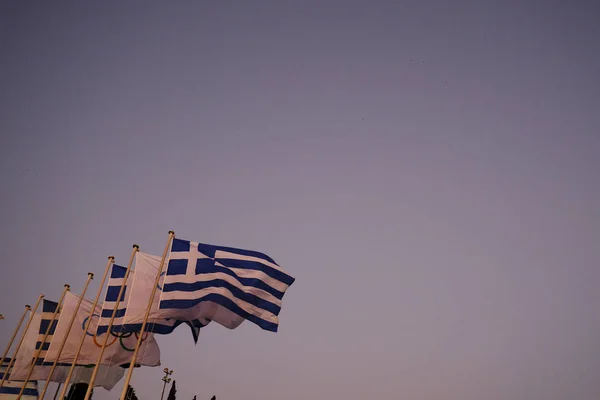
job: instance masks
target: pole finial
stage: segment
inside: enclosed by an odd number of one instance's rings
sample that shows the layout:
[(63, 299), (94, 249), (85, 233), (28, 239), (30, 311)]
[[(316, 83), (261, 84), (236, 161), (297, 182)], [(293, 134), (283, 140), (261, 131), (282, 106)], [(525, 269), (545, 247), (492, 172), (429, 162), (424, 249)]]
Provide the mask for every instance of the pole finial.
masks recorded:
[(94, 273), (90, 272), (88, 272), (88, 277), (89, 275), (90, 279), (93, 279), (94, 275)]
[(174, 237), (175, 236), (175, 232), (171, 230), (167, 233), (170, 233), (168, 234)]
[(115, 257), (111, 255), (112, 256), (108, 256), (108, 259), (114, 262)]
[(0, 320), (4, 319), (4, 317), (1, 313), (0, 316)]
[(26, 304), (25, 307), (27, 310), (31, 310), (31, 306), (28, 304)]
[(70, 289), (70, 285), (69, 284), (65, 284), (64, 286), (68, 291)]
[(134, 243), (133, 248), (137, 251), (139, 251), (139, 245), (135, 244)]

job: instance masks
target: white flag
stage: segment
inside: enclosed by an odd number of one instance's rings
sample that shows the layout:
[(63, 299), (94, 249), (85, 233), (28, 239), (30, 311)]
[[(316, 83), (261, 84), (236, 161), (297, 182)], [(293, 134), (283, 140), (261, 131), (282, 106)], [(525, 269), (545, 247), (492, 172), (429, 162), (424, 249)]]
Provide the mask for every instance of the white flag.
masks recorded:
[[(99, 355), (106, 336), (110, 335), (100, 364), (116, 366), (129, 363), (137, 342), (137, 334), (129, 333), (120, 338), (110, 333), (95, 336), (99, 316), (101, 312), (101, 306), (96, 306), (93, 320), (87, 332), (84, 331), (93, 303), (87, 299), (83, 299), (62, 353), (58, 356), (61, 341), (67, 333), (70, 320), (75, 311), (79, 296), (67, 292), (64, 299), (63, 306), (53, 339), (45, 357), (46, 361), (54, 361), (58, 357), (58, 362), (72, 362), (82, 337), (85, 333), (86, 338), (77, 362), (79, 364), (95, 364)], [(160, 366), (160, 351), (153, 334), (146, 332), (135, 363), (147, 366)]]
[[(38, 339), (40, 326), (42, 318), (40, 314), (36, 313), (33, 318), (20, 349), (16, 356), (16, 360), (13, 366), (11, 376), (11, 380), (24, 380), (27, 376), (32, 360), (36, 353), (36, 344)], [(102, 387), (107, 390), (111, 390), (121, 379), (124, 375), (125, 369), (117, 366), (113, 367), (101, 366), (99, 370), (97, 378), (94, 384), (95, 387)], [(93, 369), (83, 366), (79, 366), (74, 369), (71, 381), (71, 383), (85, 383), (89, 382)], [(39, 380), (47, 380), (51, 369), (51, 365), (40, 365), (35, 367), (33, 373), (30, 378), (30, 381)], [(52, 377), (51, 381), (56, 382), (64, 382), (68, 374), (70, 366), (57, 366)]]

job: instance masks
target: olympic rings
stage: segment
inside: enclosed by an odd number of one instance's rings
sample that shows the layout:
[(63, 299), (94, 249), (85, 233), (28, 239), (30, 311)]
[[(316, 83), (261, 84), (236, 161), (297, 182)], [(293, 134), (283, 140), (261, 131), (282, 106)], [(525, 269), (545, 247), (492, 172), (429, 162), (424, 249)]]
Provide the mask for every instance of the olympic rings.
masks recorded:
[[(120, 344), (123, 349), (127, 351), (132, 352), (136, 349), (135, 348), (131, 349), (125, 346), (123, 339), (125, 339), (131, 336), (132, 332), (127, 332), (129, 333), (127, 334), (122, 334), (118, 337), (119, 339)], [(148, 336), (148, 332), (145, 332), (145, 336), (142, 338), (142, 342), (146, 340)], [(134, 332), (136, 339), (139, 339), (139, 333), (137, 332)]]
[[(86, 324), (89, 318), (90, 317), (86, 317), (83, 322), (82, 325), (82, 330), (85, 331), (86, 335), (90, 336), (94, 336), (96, 335), (88, 332), (90, 331), (86, 331)], [(97, 314), (93, 314), (92, 317), (96, 317), (100, 318), (101, 317)], [(91, 325), (92, 325), (91, 321), (90, 324)]]
[[(97, 337), (95, 334), (93, 337), (93, 342), (97, 347), (102, 348), (102, 344), (101, 346), (97, 341)], [(117, 338), (115, 337), (113, 341), (109, 343), (106, 344), (106, 347), (108, 347), (112, 345), (116, 342)]]
[(132, 332), (121, 333), (117, 333), (111, 332), (111, 335), (117, 338), (127, 338), (131, 336), (132, 334)]
[[(109, 334), (113, 337), (112, 341), (107, 342), (106, 347), (112, 346), (118, 339), (122, 348), (127, 351), (132, 352), (136, 349), (131, 349), (125, 346), (124, 339), (131, 337), (134, 333), (137, 340), (139, 340), (139, 332), (135, 332), (117, 333), (111, 331), (106, 333)], [(97, 339), (97, 335), (85, 330), (89, 317), (86, 317), (82, 324), (82, 330), (84, 330), (86, 335), (92, 336), (93, 342), (97, 347), (102, 348), (102, 346)], [(93, 368), (96, 364), (91, 364), (87, 365), (82, 366), (88, 368)], [(148, 338), (148, 332), (146, 332), (142, 339), (142, 342)], [(92, 318), (93, 317), (101, 318), (98, 314), (93, 314)]]
[[(158, 283), (157, 285), (157, 289), (160, 291), (164, 290), (163, 289)], [(166, 273), (166, 271), (163, 271), (160, 275), (160, 277), (163, 277)]]
[[(86, 317), (83, 322), (82, 325), (82, 330), (86, 332), (84, 333), (89, 336), (92, 336), (93, 342), (97, 347), (101, 348), (103, 346), (97, 342), (97, 335), (93, 334), (88, 331), (86, 331), (86, 327), (89, 317)], [(106, 345), (107, 347), (110, 346), (116, 342), (117, 338), (114, 339), (114, 340)], [(100, 318), (101, 317), (97, 314), (93, 314), (92, 317), (96, 317)]]
[(131, 349), (127, 348), (124, 344), (123, 342), (123, 338), (121, 338), (123, 337), (119, 338), (120, 344), (123, 349), (127, 351), (132, 352), (136, 349), (135, 348)]

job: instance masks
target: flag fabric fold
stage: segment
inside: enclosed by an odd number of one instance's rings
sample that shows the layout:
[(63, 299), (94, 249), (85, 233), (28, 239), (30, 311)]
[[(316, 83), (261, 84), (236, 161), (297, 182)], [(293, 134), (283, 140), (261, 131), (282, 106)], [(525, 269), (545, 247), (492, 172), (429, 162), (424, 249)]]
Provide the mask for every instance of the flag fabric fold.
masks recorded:
[[(124, 322), (125, 326), (123, 332), (139, 332), (144, 319), (145, 314), (162, 258), (149, 254), (138, 252), (136, 255), (136, 273), (131, 284), (130, 295), (125, 313)], [(160, 278), (152, 304), (151, 309), (145, 331), (160, 334), (168, 334), (173, 332), (179, 325), (183, 323), (187, 324), (190, 328), (195, 342), (197, 342), (200, 328), (206, 326), (210, 321), (203, 318), (199, 318), (188, 321), (183, 321), (169, 318), (169, 313), (159, 309), (160, 292), (162, 291), (165, 271)]]
[[(4, 379), (4, 375), (6, 374), (7, 378), (0, 390), (0, 400), (12, 400), (17, 398), (23, 386), (24, 381), (16, 381), (10, 380), (11, 375), (10, 371), (6, 371), (11, 360), (10, 358), (5, 358), (0, 366), (0, 380)], [(38, 388), (38, 384), (36, 380), (27, 382), (25, 390), (21, 398), (24, 400), (35, 400), (39, 397)]]
[(188, 320), (203, 318), (216, 322), (233, 330), (244, 320), (249, 320), (265, 330), (274, 332), (278, 331), (280, 313), (284, 294), (296, 279), (289, 275), (271, 258), (265, 254), (255, 251), (205, 244), (174, 238), (171, 243), (170, 254), (159, 307), (170, 318)]
[[(76, 314), (73, 328), (69, 334), (62, 352), (58, 355), (60, 341), (53, 341), (46, 355), (46, 361), (53, 361), (57, 359), (60, 363), (71, 362), (75, 355), (82, 337), (86, 335), (83, 347), (78, 358), (78, 364), (87, 365), (96, 363), (106, 336), (110, 335), (100, 364), (114, 367), (120, 365), (130, 363), (137, 341), (137, 334), (117, 335), (110, 333), (104, 333), (100, 335), (95, 335), (101, 308), (100, 306), (96, 306), (93, 319), (87, 332), (84, 331), (93, 305), (92, 301), (84, 298)], [(139, 350), (137, 362), (143, 366), (160, 366), (160, 351), (153, 334), (144, 334), (144, 340)], [(62, 340), (68, 331), (68, 323), (75, 312), (79, 296), (67, 292), (65, 296), (62, 312), (54, 336)]]
[[(36, 346), (41, 343), (45, 329), (42, 329), (42, 322), (45, 315), (46, 319), (44, 325), (47, 328), (53, 312), (47, 312), (53, 306), (57, 306), (57, 303), (52, 302), (48, 302), (41, 315), (38, 313), (34, 314), (31, 325), (26, 333), (21, 347), (16, 356), (16, 360), (12, 368), (11, 379), (23, 381), (26, 377), (36, 352)], [(111, 390), (123, 376), (125, 369), (118, 367), (111, 367), (101, 366), (96, 380), (94, 386)], [(37, 362), (32, 374), (29, 380), (47, 380), (50, 373), (52, 362), (46, 362), (42, 359)], [(92, 369), (85, 366), (77, 366), (74, 371), (71, 381), (71, 383), (89, 382), (92, 373)], [(51, 379), (52, 382), (64, 382), (68, 374), (70, 368), (70, 364), (58, 364)], [(49, 336), (45, 342), (47, 345), (51, 337)]]

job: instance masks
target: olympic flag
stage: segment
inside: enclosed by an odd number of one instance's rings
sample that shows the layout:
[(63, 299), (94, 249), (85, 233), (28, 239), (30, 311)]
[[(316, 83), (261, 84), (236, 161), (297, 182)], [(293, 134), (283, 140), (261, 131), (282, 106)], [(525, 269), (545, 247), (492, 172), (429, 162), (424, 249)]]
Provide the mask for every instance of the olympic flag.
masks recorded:
[[(94, 318), (87, 332), (84, 331), (93, 303), (84, 298), (77, 313), (73, 327), (69, 334), (62, 353), (58, 356), (58, 350), (60, 346), (60, 342), (68, 332), (68, 326), (76, 307), (79, 297), (71, 293), (67, 293), (64, 300), (64, 305), (54, 334), (54, 338), (45, 356), (45, 361), (54, 361), (58, 358), (58, 362), (72, 362), (74, 358), (83, 334), (87, 335), (82, 349), (78, 359), (78, 364), (96, 364), (106, 334), (112, 335), (109, 339), (101, 361), (102, 365), (120, 365), (130, 362), (137, 342), (137, 335), (133, 333), (115, 335), (108, 333), (95, 336), (99, 317), (101, 313), (101, 307), (97, 305), (94, 314)], [(144, 334), (144, 340), (140, 348), (136, 363), (146, 366), (160, 366), (160, 350), (152, 333)]]

